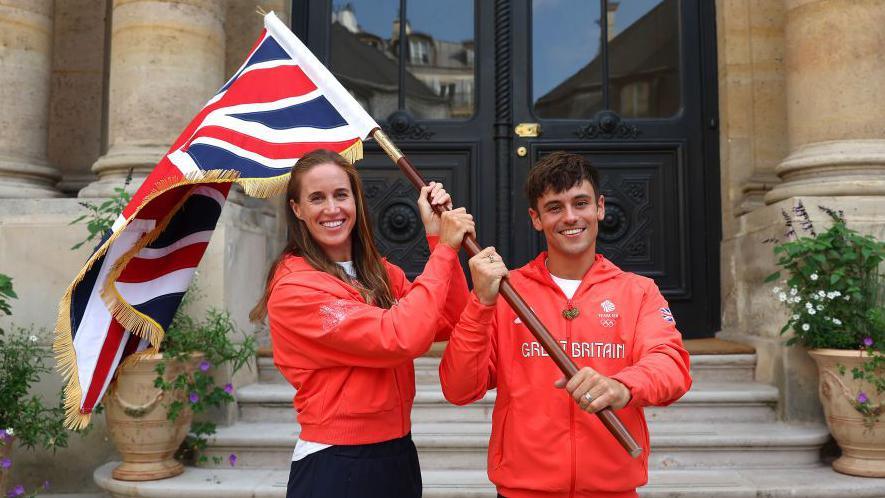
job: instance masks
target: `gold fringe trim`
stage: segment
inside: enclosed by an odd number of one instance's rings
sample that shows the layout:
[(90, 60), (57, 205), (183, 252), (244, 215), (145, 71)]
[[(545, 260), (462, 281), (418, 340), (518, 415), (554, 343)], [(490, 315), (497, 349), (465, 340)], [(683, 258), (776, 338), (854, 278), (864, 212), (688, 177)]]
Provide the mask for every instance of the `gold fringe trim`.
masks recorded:
[[(155, 187), (144, 198), (120, 230), (111, 234), (107, 241), (92, 254), (65, 292), (59, 305), (53, 344), (53, 350), (57, 363), (57, 370), (65, 382), (64, 392), (65, 426), (75, 430), (84, 429), (90, 422), (92, 415), (80, 412), (83, 394), (79, 378), (70, 320), (72, 293), (94, 264), (104, 256), (111, 245), (124, 233), (126, 228), (147, 204), (163, 194), (175, 188), (202, 183), (239, 183), (248, 195), (261, 198), (266, 198), (285, 192), (289, 178), (289, 173), (275, 177), (260, 179), (240, 179), (237, 170), (209, 170), (190, 175), (183, 180), (172, 177), (160, 180)], [(114, 266), (101, 292), (101, 296), (112, 316), (131, 332), (150, 342), (151, 346), (147, 350), (128, 356), (114, 373), (114, 380), (120, 368), (136, 363), (144, 356), (157, 353), (165, 332), (156, 321), (136, 310), (123, 299), (116, 288), (115, 281), (130, 259), (142, 248), (157, 238), (161, 232), (158, 228), (164, 228), (179, 209), (180, 203), (167, 217), (160, 226), (144, 236)], [(363, 140), (359, 140), (339, 153), (353, 164), (363, 158)]]
[(267, 13), (263, 8), (262, 6), (258, 5), (256, 8), (256, 13), (261, 16), (264, 17), (268, 14)]
[[(153, 347), (158, 348), (163, 338), (165, 331), (154, 319), (140, 312), (127, 302), (120, 294), (115, 283), (130, 261), (145, 247), (158, 238), (191, 195), (195, 186), (190, 186), (191, 191), (184, 194), (177, 204), (170, 210), (166, 217), (149, 232), (144, 235), (125, 253), (116, 262), (109, 272), (103, 284), (100, 294), (112, 316), (128, 331), (150, 342)], [(185, 184), (174, 188), (184, 188), (188, 185)], [(172, 191), (167, 188), (166, 192)]]

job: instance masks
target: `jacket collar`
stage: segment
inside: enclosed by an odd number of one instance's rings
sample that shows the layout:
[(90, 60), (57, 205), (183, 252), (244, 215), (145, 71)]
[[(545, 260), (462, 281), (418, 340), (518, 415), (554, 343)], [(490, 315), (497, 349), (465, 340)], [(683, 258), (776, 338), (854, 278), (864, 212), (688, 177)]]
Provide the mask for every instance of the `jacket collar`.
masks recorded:
[[(598, 283), (611, 279), (624, 272), (621, 269), (603, 256), (597, 253), (593, 264), (583, 277), (580, 285), (575, 295), (575, 298), (587, 289)], [(548, 253), (545, 251), (540, 253), (537, 257), (522, 268), (521, 273), (527, 277), (540, 283), (550, 287), (558, 291), (559, 287), (554, 282), (546, 264)]]

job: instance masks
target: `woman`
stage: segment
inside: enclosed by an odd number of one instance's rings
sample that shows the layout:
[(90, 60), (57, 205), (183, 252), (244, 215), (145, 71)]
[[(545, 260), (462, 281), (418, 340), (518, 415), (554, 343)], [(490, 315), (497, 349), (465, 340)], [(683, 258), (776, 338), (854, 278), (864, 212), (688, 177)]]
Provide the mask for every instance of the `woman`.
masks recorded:
[(421, 479), (416, 449), (410, 438), (410, 414), (415, 391), (413, 359), (427, 351), (434, 340), (446, 340), (467, 301), (466, 280), (456, 255), (464, 236), (475, 231), (472, 217), (462, 208), (435, 214), (434, 207), (451, 207), (450, 197), (438, 183), (421, 189), (418, 205), (432, 252), (422, 274), (411, 284), (401, 269), (381, 258), (375, 246), (361, 183), (355, 168), (337, 153), (319, 149), (301, 158), (292, 171), (287, 191), (289, 242), (269, 273), (265, 294), (250, 316), (254, 321), (269, 317), (275, 364), (297, 391), (294, 401), (302, 431), (293, 455), (287, 497), (421, 497)]

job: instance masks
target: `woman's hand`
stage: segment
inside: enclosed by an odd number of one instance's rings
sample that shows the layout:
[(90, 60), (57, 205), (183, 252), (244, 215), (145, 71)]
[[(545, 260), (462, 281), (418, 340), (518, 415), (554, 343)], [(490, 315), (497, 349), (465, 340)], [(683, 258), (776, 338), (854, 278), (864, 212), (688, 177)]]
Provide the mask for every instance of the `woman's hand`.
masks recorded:
[(440, 211), (452, 209), (452, 204), (451, 197), (446, 191), (441, 183), (431, 182), (428, 185), (422, 188), (417, 201), (421, 217), (425, 230), (427, 236), (434, 236), (439, 235), (440, 227)]
[(440, 216), (440, 230), (439, 232), (440, 242), (447, 245), (457, 251), (460, 248), (465, 236), (468, 234), (475, 236), (475, 225), (472, 215), (466, 212), (465, 208), (461, 207), (453, 210), (443, 212)]
[(509, 273), (501, 257), (496, 252), (494, 247), (487, 247), (478, 253), (469, 260), (469, 266), (474, 286), (474, 291), (479, 301), (486, 306), (490, 306), (495, 304), (499, 290), (501, 279)]

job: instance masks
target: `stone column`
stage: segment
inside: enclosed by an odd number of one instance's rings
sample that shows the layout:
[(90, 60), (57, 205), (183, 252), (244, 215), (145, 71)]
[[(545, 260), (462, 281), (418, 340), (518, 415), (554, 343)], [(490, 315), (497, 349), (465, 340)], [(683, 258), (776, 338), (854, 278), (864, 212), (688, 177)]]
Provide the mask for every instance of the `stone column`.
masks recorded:
[(92, 167), (99, 179), (80, 191), (80, 197), (101, 197), (113, 194), (113, 189), (122, 185), (129, 170), (133, 170), (133, 189), (137, 187), (196, 113), (223, 83), (225, 59), (224, 0), (113, 0), (108, 116), (108, 150)]
[(885, 3), (877, 0), (785, 0), (786, 13), (785, 36), (785, 52), (787, 108), (787, 128), (790, 153), (775, 169), (783, 182), (766, 194), (765, 201), (769, 204), (796, 196), (885, 196), (885, 108), (882, 104), (882, 97), (885, 93), (885, 66), (882, 62), (885, 44), (882, 28), (885, 24)]
[(54, 187), (60, 176), (57, 170), (49, 166), (47, 158), (47, 141), (52, 47), (52, 22), (53, 0), (0, 0), (0, 111), (0, 191), (0, 198), (12, 198), (53, 197), (61, 195)]

